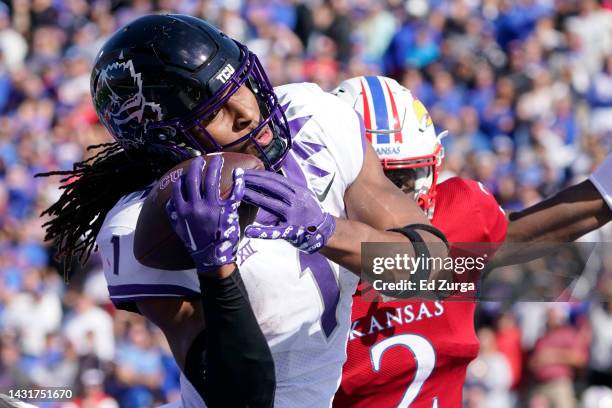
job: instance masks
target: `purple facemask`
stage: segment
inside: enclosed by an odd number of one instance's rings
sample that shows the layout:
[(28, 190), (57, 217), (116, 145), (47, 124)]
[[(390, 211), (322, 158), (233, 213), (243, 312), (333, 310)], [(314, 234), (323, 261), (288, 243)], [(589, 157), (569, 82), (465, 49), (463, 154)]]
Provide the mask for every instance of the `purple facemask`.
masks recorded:
[[(291, 136), (284, 112), (258, 58), (243, 45), (237, 42), (237, 44), (245, 58), (235, 72), (206, 102), (196, 107), (188, 118), (182, 118), (169, 121), (160, 121), (149, 125), (147, 129), (175, 129), (184, 134), (191, 147), (203, 153), (208, 153), (230, 149), (245, 142), (251, 142), (268, 170), (278, 170), (291, 145)], [(261, 112), (262, 119), (258, 126), (246, 135), (228, 144), (220, 145), (205, 128), (205, 121), (230, 99), (235, 92), (245, 83), (255, 95)], [(269, 126), (274, 138), (269, 145), (262, 147), (256, 142), (255, 138), (265, 126)], [(212, 148), (205, 148), (198, 140), (202, 135), (206, 138)], [(179, 146), (175, 145), (177, 149), (184, 150)]]

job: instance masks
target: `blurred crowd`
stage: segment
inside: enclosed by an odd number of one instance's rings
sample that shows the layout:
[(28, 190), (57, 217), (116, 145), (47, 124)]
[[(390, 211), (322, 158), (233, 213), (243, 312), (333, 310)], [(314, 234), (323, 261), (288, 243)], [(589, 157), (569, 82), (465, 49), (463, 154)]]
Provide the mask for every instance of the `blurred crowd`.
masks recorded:
[[(35, 173), (68, 168), (89, 155), (85, 147), (110, 140), (99, 124), (89, 96), (89, 74), (96, 52), (113, 31), (140, 15), (161, 11), (185, 13), (206, 18), (259, 55), (274, 85), (311, 80), (329, 91), (347, 77), (368, 74), (391, 75), (411, 90), (428, 108), (438, 130), (447, 129), (443, 177), (455, 175), (482, 180), (506, 210), (518, 210), (571, 183), (584, 179), (612, 148), (612, 2), (608, 0), (188, 0), (15, 0), (0, 3), (0, 392), (36, 385), (70, 387), (77, 398), (68, 403), (46, 404), (55, 407), (148, 407), (178, 398), (178, 370), (160, 331), (137, 315), (115, 310), (109, 303), (99, 260), (94, 256), (65, 286), (51, 248), (44, 244), (41, 211), (60, 196), (59, 179), (33, 178)], [(480, 323), (481, 355), (470, 367), (466, 389), (466, 407), (571, 407), (578, 403), (585, 407), (612, 407), (612, 303), (591, 299), (565, 303), (527, 303), (484, 309)], [(607, 241), (611, 233), (602, 229), (591, 236), (591, 241)], [(607, 285), (608, 300), (612, 298), (612, 285)]]

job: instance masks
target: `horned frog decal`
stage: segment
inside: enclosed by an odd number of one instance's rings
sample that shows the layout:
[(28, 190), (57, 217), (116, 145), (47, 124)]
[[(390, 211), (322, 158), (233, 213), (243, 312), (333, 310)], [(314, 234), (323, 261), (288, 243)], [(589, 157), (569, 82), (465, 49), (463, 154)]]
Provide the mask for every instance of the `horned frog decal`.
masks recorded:
[[(158, 121), (162, 119), (162, 112), (159, 104), (152, 102), (147, 102), (142, 91), (142, 81), (141, 74), (135, 71), (132, 59), (124, 62), (115, 62), (105, 67), (101, 72), (98, 79), (98, 92), (101, 96), (95, 98), (99, 101), (111, 101), (99, 110), (102, 114), (101, 119), (106, 127), (113, 133), (118, 136), (118, 141), (125, 147), (133, 147), (144, 144), (144, 132), (149, 121)], [(125, 94), (115, 84), (115, 89), (110, 85), (111, 81), (114, 84), (121, 83), (123, 89), (137, 89), (137, 93)]]

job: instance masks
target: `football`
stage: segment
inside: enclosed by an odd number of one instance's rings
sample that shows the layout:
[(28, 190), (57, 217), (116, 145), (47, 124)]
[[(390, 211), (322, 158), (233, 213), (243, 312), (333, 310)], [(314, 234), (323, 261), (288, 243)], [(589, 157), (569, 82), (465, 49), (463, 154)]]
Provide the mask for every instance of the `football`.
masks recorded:
[[(179, 237), (174, 232), (166, 215), (165, 206), (170, 197), (174, 183), (186, 172), (192, 159), (179, 164), (162, 176), (144, 201), (137, 223), (134, 240), (134, 255), (139, 262), (146, 266), (166, 270), (182, 270), (189, 269), (194, 267), (192, 260)], [(226, 199), (231, 192), (233, 179), (232, 174), (234, 169), (238, 168), (249, 169), (265, 169), (264, 164), (253, 155), (228, 152), (222, 152), (224, 160), (221, 172), (220, 188), (221, 198)], [(253, 222), (257, 212), (257, 208), (244, 202), (243, 201), (238, 209), (241, 229), (241, 234), (245, 227)], [(208, 162), (212, 155), (204, 156), (205, 161)], [(204, 174), (208, 167), (204, 167)], [(202, 183), (205, 178), (202, 174)]]

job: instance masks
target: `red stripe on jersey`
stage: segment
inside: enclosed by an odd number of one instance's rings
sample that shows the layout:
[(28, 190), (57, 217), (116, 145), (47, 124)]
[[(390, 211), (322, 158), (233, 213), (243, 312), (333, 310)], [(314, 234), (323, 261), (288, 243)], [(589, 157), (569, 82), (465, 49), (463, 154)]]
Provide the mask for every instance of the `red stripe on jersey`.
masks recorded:
[(367, 94), (364, 86), (363, 81), (360, 81), (362, 95), (363, 103), (364, 120), (365, 128), (366, 132), (365, 133), (367, 140), (372, 144), (372, 134), (367, 130), (371, 129), (371, 122), (370, 109), (368, 101), (368, 94)]
[[(399, 117), (394, 97), (386, 81), (383, 80), (388, 93), (391, 105), (391, 108), (393, 116), (393, 121), (394, 129), (400, 129), (401, 123), (400, 125)], [(403, 143), (402, 136), (401, 132), (394, 132), (395, 143)]]

